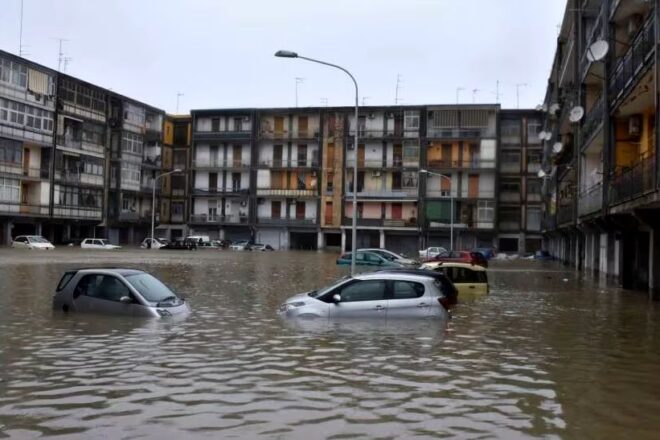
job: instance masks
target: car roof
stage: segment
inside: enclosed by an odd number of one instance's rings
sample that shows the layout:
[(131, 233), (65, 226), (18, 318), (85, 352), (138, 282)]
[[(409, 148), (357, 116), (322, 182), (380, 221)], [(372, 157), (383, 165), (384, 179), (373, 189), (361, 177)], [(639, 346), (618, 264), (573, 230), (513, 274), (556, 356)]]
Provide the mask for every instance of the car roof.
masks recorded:
[(476, 271), (484, 272), (488, 270), (482, 266), (469, 263), (457, 262), (444, 262), (438, 261), (440, 262), (430, 262), (423, 265), (427, 267), (432, 268), (431, 270), (435, 269), (439, 267), (452, 267), (463, 268)]
[(355, 276), (356, 279), (366, 280), (376, 278), (383, 278), (397, 280), (397, 279), (410, 280), (431, 279), (445, 278), (446, 279), (444, 275), (438, 272), (422, 269), (416, 269), (396, 268), (394, 269), (389, 269), (373, 272), (363, 273)]
[(88, 268), (83, 268), (67, 270), (66, 272), (79, 272), (84, 274), (95, 273), (107, 273), (118, 274), (123, 276), (127, 276), (145, 273), (148, 273), (141, 270), (125, 268), (114, 268), (110, 267), (100, 268)]

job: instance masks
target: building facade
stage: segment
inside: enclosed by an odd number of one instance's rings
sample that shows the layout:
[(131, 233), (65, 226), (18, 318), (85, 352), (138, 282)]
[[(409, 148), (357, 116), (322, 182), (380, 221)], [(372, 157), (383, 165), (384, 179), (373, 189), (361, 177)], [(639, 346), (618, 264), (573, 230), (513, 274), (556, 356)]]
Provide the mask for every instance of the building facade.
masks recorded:
[(647, 289), (657, 297), (660, 272), (660, 238), (658, 234), (659, 171), (657, 149), (657, 110), (659, 85), (656, 70), (658, 59), (657, 40), (658, 1), (641, 2), (630, 0), (570, 0), (568, 4), (562, 25), (545, 101), (546, 118), (543, 129), (550, 134), (544, 150), (543, 167), (545, 196), (543, 227), (549, 249), (554, 255), (567, 263), (610, 279), (627, 288)]

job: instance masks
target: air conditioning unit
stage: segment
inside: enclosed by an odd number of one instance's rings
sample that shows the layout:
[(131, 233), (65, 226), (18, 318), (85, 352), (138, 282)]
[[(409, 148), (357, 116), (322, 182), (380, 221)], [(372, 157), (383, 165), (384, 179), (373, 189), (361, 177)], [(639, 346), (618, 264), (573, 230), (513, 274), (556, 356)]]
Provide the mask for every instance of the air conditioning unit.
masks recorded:
[(295, 205), (297, 204), (297, 200), (295, 199), (290, 199), (289, 204), (291, 205)]
[(642, 119), (640, 115), (634, 115), (629, 117), (628, 124), (628, 132), (629, 136), (634, 137), (638, 137), (641, 135), (641, 131)]
[(248, 116), (244, 116), (243, 118), (243, 122), (248, 122), (250, 121), (250, 117)]
[(353, 143), (348, 143), (347, 145), (347, 149), (350, 150), (354, 150), (355, 148)]
[(387, 118), (389, 119), (393, 119), (394, 117), (394, 113), (390, 112), (387, 113)]
[(243, 207), (247, 206), (247, 203), (249, 203), (245, 200), (244, 200), (240, 202), (240, 206)]
[(381, 171), (372, 171), (371, 175), (373, 176), (371, 177), (380, 177), (381, 175)]
[(369, 113), (368, 116), (369, 119), (373, 119), (375, 118), (375, 114), (373, 113)]
[(628, 19), (627, 26), (627, 33), (628, 37), (632, 39), (636, 35), (642, 24), (643, 17), (639, 14), (634, 14)]

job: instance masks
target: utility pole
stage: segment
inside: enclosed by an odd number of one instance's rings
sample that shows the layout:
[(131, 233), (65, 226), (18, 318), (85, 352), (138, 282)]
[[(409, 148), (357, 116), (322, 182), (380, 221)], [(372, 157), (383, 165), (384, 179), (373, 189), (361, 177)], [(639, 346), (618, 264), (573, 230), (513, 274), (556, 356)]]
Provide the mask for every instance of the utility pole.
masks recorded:
[(295, 78), (295, 107), (298, 107), (298, 85), (304, 82), (304, 78), (296, 77)]
[(456, 104), (459, 104), (459, 95), (461, 91), (466, 90), (462, 87), (457, 87), (456, 90)]
[(518, 110), (520, 108), (519, 101), (519, 97), (520, 87), (525, 87), (529, 84), (525, 83), (520, 83), (516, 84), (516, 96), (517, 106)]
[(398, 105), (400, 101), (399, 96), (399, 91), (401, 88), (401, 82), (402, 84), (401, 78), (402, 80), (402, 76), (401, 74), (397, 74), (396, 86), (395, 91), (395, 105)]
[(180, 92), (177, 92), (176, 107), (176, 111), (177, 115), (179, 113), (179, 109), (180, 97), (184, 96), (184, 94)]

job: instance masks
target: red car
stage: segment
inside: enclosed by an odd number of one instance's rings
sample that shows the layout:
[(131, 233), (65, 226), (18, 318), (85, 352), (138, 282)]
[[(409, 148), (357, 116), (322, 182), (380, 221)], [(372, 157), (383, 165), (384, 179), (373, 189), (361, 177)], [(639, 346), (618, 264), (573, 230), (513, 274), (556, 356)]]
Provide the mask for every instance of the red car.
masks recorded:
[(484, 267), (488, 267), (488, 263), (486, 259), (482, 254), (478, 252), (460, 251), (449, 251), (441, 253), (430, 261), (453, 262), (458, 262), (471, 264), (475, 265), (479, 265)]

